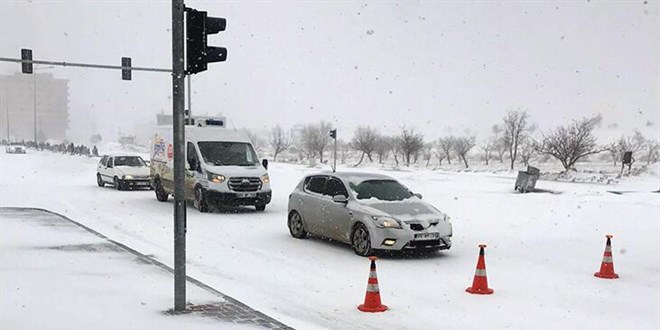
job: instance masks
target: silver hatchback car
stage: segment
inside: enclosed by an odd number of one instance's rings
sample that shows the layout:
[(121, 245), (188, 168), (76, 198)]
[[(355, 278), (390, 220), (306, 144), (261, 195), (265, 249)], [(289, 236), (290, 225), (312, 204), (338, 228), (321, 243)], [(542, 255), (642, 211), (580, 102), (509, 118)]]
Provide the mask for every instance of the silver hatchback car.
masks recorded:
[(304, 238), (311, 234), (351, 244), (355, 253), (362, 256), (371, 255), (374, 250), (397, 250), (419, 248), (442, 250), (451, 248), (452, 227), (450, 217), (420, 199), (421, 195), (415, 194), (393, 178), (383, 175), (364, 173), (322, 173), (307, 176), (299, 183), (289, 197), (288, 210), (288, 227), (292, 236), (296, 238)]

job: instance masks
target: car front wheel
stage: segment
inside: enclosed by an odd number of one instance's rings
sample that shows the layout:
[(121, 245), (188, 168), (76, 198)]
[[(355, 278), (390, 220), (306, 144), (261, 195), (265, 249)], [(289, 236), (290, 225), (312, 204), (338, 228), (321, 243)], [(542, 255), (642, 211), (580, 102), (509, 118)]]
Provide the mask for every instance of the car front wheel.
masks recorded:
[(288, 218), (288, 227), (292, 236), (296, 238), (304, 238), (308, 235), (303, 224), (301, 215), (296, 211), (291, 211)]
[(351, 241), (353, 250), (357, 255), (364, 256), (369, 256), (374, 252), (371, 246), (370, 237), (368, 230), (364, 224), (358, 223), (352, 233), (351, 237)]
[(124, 189), (123, 184), (117, 177), (114, 177), (113, 182), (114, 185), (117, 190), (122, 190)]
[(100, 174), (101, 173), (97, 173), (97, 185), (100, 187), (104, 187), (105, 183), (102, 178)]

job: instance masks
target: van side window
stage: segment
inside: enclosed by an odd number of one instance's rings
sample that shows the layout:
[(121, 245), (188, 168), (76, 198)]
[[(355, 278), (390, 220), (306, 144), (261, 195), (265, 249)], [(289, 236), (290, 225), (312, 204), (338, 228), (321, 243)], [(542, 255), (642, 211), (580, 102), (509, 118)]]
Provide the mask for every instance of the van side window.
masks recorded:
[(323, 192), (326, 179), (326, 177), (322, 176), (314, 176), (316, 177), (311, 177), (311, 179), (306, 183), (305, 188), (306, 191), (316, 193), (322, 194)]
[(104, 155), (101, 159), (100, 162), (101, 165), (106, 166), (108, 158), (109, 157)]
[(188, 163), (191, 163), (191, 160), (194, 160), (195, 164), (197, 164), (197, 168), (191, 168), (191, 170), (198, 170), (200, 167), (199, 159), (194, 145), (192, 142), (188, 142), (187, 145), (187, 159)]
[(113, 167), (113, 157), (109, 157), (107, 161), (107, 162), (106, 166), (109, 167)]
[(324, 195), (329, 195), (327, 196), (333, 197), (337, 195), (341, 195), (347, 197), (348, 199), (348, 193), (344, 185), (339, 179), (335, 178), (331, 178), (327, 183), (325, 189)]

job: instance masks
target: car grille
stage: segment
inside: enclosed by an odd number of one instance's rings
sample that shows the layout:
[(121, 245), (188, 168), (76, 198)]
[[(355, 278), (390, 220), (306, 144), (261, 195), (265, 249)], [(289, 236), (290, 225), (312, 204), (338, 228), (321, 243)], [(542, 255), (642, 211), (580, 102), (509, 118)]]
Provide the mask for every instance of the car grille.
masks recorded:
[(257, 177), (233, 177), (229, 179), (228, 184), (229, 188), (234, 191), (244, 192), (257, 191), (261, 189), (262, 185), (261, 180)]

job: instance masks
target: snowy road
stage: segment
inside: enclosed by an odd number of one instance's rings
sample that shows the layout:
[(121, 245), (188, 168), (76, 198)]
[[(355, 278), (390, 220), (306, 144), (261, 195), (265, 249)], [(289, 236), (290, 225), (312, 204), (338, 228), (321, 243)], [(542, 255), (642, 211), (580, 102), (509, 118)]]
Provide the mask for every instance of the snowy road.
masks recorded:
[[(629, 179), (618, 185), (577, 184), (540, 181), (537, 186), (560, 194), (516, 194), (512, 193), (513, 173), (454, 173), (426, 171), (379, 171), (397, 178), (454, 219), (454, 245), (450, 251), (427, 256), (385, 256), (377, 262), (382, 301), (392, 309), (378, 315), (360, 313), (355, 308), (364, 298), (369, 265), (366, 259), (354, 255), (348, 246), (316, 239), (298, 240), (290, 237), (286, 225), (287, 196), (303, 175), (312, 170), (298, 165), (272, 164), (270, 172), (274, 193), (272, 202), (262, 214), (246, 208), (244, 212), (203, 214), (192, 208), (188, 208), (187, 269), (189, 275), (295, 328), (367, 329), (478, 328), (617, 328), (658, 329), (660, 325), (660, 194), (649, 192), (657, 189), (660, 183), (657, 175)], [(27, 155), (0, 155), (0, 207), (40, 207), (65, 215), (145, 254), (151, 255), (169, 265), (173, 265), (172, 201), (161, 203), (156, 200), (152, 191), (117, 191), (109, 187), (99, 188), (95, 182), (95, 159), (29, 151)], [(496, 292), (491, 296), (472, 296), (463, 291), (472, 283), (479, 243), (487, 243), (486, 258), (489, 284)], [(592, 275), (599, 268), (604, 246), (604, 235), (613, 233), (614, 261), (619, 280), (600, 280)], [(637, 191), (629, 194), (610, 194), (607, 190)]]

